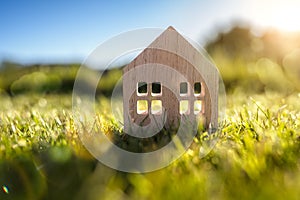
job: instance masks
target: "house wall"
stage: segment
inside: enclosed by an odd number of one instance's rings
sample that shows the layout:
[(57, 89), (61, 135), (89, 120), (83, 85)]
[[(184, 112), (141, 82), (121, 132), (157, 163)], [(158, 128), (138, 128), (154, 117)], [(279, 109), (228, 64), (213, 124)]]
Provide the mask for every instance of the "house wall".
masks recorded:
[[(194, 66), (185, 59), (171, 52), (160, 49), (147, 48), (147, 49), (124, 69), (123, 84), (124, 112), (124, 124), (125, 132), (131, 130), (134, 124), (139, 126), (142, 125), (148, 130), (154, 130), (158, 120), (160, 129), (164, 125), (168, 127), (179, 125), (178, 122), (181, 120), (182, 116), (179, 112), (179, 100), (189, 100), (190, 113), (185, 115), (192, 120), (201, 115), (204, 117), (204, 126), (208, 127), (210, 122), (217, 123), (216, 119), (212, 117), (212, 112), (211, 107), (212, 103), (210, 98), (211, 94), (202, 76)], [(153, 115), (149, 111), (147, 115), (137, 114), (137, 100), (148, 100), (148, 108), (151, 109), (151, 100), (161, 100), (165, 112), (161, 116)], [(136, 90), (138, 82), (145, 82), (149, 83), (147, 96), (137, 96)], [(151, 90), (151, 82), (160, 82), (162, 86), (162, 96), (153, 96), (149, 93)], [(196, 100), (202, 100), (204, 109), (196, 116), (193, 111), (193, 102)], [(193, 91), (194, 82), (202, 82), (202, 92), (200, 96), (194, 96)], [(180, 82), (187, 82), (189, 91), (187, 96), (180, 96)]]

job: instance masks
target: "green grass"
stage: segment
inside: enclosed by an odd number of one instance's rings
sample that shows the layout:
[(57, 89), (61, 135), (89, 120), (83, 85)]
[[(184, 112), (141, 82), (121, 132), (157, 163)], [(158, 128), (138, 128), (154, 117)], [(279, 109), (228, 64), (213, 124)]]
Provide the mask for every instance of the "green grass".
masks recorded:
[[(199, 153), (205, 153), (206, 149), (199, 147), (209, 139), (198, 136), (192, 146), (181, 158), (162, 170), (143, 174), (133, 174), (121, 172), (111, 169), (96, 161), (85, 149), (80, 143), (72, 116), (71, 96), (67, 95), (21, 95), (13, 97), (5, 96), (0, 96), (0, 199), (130, 199), (295, 199), (299, 199), (300, 192), (300, 94), (283, 96), (278, 93), (268, 93), (260, 95), (239, 93), (228, 95), (227, 115), (220, 139), (213, 149), (203, 158), (199, 158)], [(113, 121), (108, 120), (100, 127), (109, 134), (114, 134), (116, 129)], [(104, 109), (103, 105), (98, 105), (99, 110)]]

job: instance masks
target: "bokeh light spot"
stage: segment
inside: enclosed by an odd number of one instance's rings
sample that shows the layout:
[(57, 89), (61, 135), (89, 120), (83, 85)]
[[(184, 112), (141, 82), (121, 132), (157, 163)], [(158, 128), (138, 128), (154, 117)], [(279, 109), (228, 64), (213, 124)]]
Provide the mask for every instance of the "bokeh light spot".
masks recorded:
[(2, 190), (5, 192), (3, 193), (9, 194), (9, 190), (7, 186), (3, 185), (2, 188)]

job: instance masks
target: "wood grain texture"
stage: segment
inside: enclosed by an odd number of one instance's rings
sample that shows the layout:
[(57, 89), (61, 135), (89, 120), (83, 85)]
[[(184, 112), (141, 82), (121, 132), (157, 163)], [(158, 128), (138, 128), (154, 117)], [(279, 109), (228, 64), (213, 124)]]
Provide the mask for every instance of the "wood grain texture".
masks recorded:
[[(163, 120), (162, 116), (151, 115), (151, 100), (161, 100), (164, 109), (162, 115), (166, 118), (164, 122), (166, 127), (177, 125), (183, 116), (179, 112), (179, 102), (182, 100), (189, 100), (189, 112), (185, 115), (192, 120), (200, 116), (205, 117), (205, 127), (211, 126), (216, 128), (218, 124), (218, 86), (219, 76), (215, 67), (196, 49), (182, 36), (171, 26), (157, 38), (140, 54), (129, 64), (123, 70), (123, 93), (124, 129), (126, 133), (131, 129), (133, 124), (146, 126), (147, 128), (151, 128), (151, 119)], [(137, 114), (137, 100), (148, 100), (148, 114), (145, 115)], [(136, 91), (138, 82), (147, 82), (148, 94), (145, 96), (138, 96)], [(162, 86), (162, 91), (161, 96), (155, 96), (151, 95), (151, 83), (160, 82)], [(203, 107), (200, 113), (195, 116), (193, 107), (196, 100), (201, 100)], [(188, 93), (184, 96), (180, 96), (180, 82), (188, 82)], [(200, 81), (202, 88), (201, 94), (197, 96), (194, 93), (194, 84)]]

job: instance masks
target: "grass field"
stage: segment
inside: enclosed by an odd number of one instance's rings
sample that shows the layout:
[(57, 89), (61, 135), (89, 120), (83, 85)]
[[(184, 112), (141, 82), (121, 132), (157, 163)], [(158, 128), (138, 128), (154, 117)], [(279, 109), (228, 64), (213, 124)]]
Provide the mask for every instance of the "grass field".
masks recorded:
[[(20, 95), (12, 97), (5, 95), (0, 96), (0, 199), (300, 199), (300, 94), (296, 93), (287, 96), (277, 93), (249, 94), (237, 92), (227, 96), (227, 114), (220, 138), (212, 151), (207, 152), (199, 146), (209, 140), (201, 135), (196, 138), (192, 147), (179, 159), (164, 169), (149, 173), (135, 174), (120, 172), (109, 168), (100, 163), (89, 154), (81, 144), (73, 121), (71, 95)], [(105, 131), (110, 132), (115, 128), (113, 122), (107, 121), (103, 126)], [(200, 159), (202, 153), (209, 153)]]

